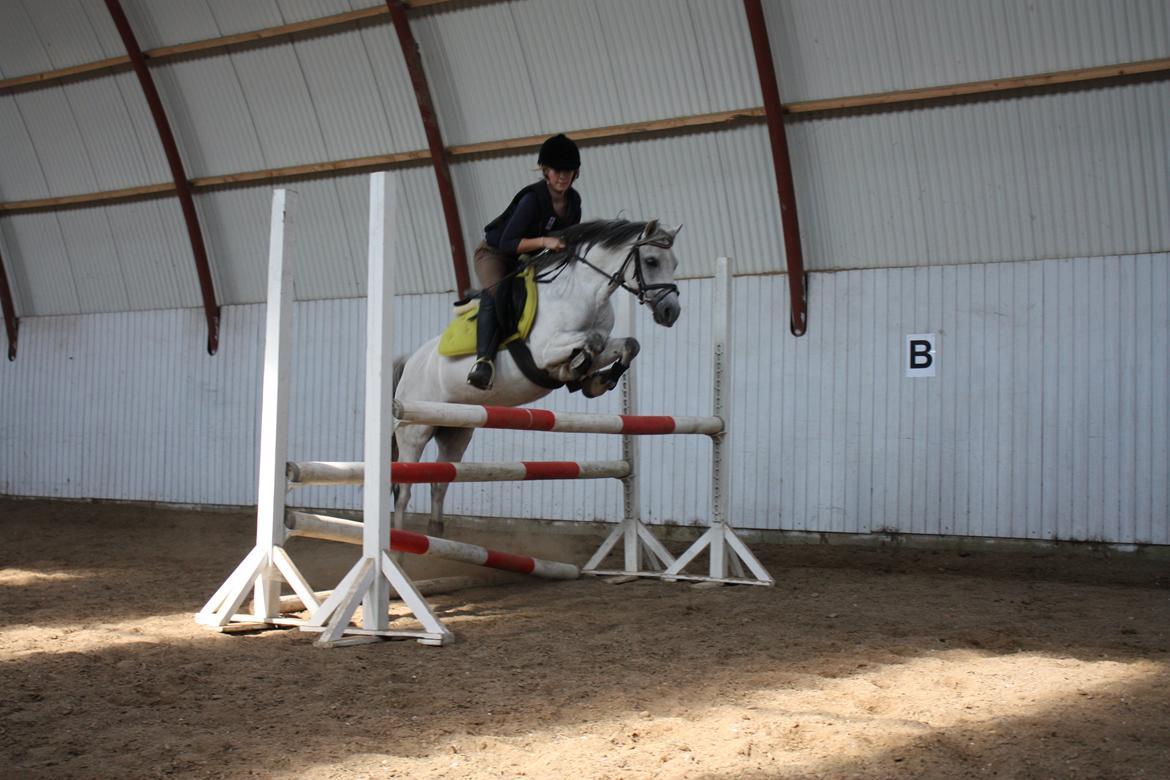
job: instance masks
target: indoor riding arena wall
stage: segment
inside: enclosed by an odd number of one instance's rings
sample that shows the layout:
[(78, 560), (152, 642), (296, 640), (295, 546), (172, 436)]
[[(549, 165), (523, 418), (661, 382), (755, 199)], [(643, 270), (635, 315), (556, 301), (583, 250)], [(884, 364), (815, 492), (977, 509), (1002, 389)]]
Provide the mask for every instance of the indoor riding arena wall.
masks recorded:
[[(738, 276), (734, 288), (731, 520), (738, 528), (809, 532), (902, 533), (1141, 544), (1170, 544), (1170, 352), (1167, 348), (1170, 255), (1141, 255), (811, 273), (808, 336), (796, 340), (782, 332), (788, 318), (784, 275)], [(264, 306), (225, 306), (220, 353), (207, 357), (202, 312), (192, 309), (23, 319), (20, 360), (0, 363), (0, 494), (224, 505), (255, 504)], [(295, 316), (290, 457), (355, 461), (361, 457), (364, 300), (299, 302)], [(633, 330), (644, 346), (637, 363), (641, 412), (699, 416), (710, 410), (710, 279), (682, 283), (683, 316), (673, 329), (658, 328), (640, 311)], [(477, 516), (614, 521), (621, 512), (620, 484), (568, 483), (453, 485), (446, 501), (449, 513)], [(642, 510), (650, 523), (694, 524), (709, 520), (709, 444), (704, 440), (653, 439), (641, 442)], [(620, 456), (620, 442), (610, 438), (494, 430), (477, 432), (467, 460), (609, 460)], [(450, 295), (405, 295), (397, 297), (396, 351), (412, 349), (444, 325)], [(308, 488), (289, 497), (295, 506), (357, 508), (361, 499), (355, 488)], [(935, 376), (906, 376), (906, 336), (926, 333), (935, 337)], [(564, 411), (617, 412), (617, 394), (590, 401), (559, 390), (538, 405)], [(416, 492), (415, 511), (429, 506), (425, 490)], [(628, 332), (620, 307), (617, 332)]]

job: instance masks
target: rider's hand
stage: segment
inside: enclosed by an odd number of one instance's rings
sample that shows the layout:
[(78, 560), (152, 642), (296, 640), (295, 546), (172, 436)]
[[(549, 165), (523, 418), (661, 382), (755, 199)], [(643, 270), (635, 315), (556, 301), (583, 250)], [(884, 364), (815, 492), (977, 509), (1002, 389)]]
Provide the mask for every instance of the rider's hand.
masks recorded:
[(542, 237), (543, 247), (546, 249), (554, 251), (560, 251), (564, 249), (565, 245), (564, 241), (557, 237), (550, 236)]

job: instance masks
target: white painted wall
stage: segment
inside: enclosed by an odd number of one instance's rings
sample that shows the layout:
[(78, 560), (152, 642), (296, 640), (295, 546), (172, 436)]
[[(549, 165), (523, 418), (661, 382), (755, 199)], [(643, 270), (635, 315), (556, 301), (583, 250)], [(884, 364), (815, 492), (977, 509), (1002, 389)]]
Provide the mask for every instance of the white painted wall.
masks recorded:
[[(809, 335), (799, 339), (787, 335), (787, 279), (781, 275), (739, 277), (735, 285), (732, 518), (740, 527), (862, 533), (883, 530), (933, 534), (1170, 544), (1170, 254), (815, 273), (811, 278)], [(263, 305), (226, 307), (219, 356), (205, 355), (205, 322), (197, 309), (23, 319), (18, 361), (0, 363), (0, 494), (223, 504), (254, 504)], [(295, 459), (357, 459), (361, 455), (364, 301), (352, 299), (301, 303), (297, 306), (290, 456)], [(684, 317), (674, 329), (661, 329), (640, 315), (636, 331), (644, 346), (639, 375), (644, 413), (705, 414), (710, 404), (710, 279), (683, 283)], [(617, 484), (582, 482), (452, 486), (448, 510), (475, 515), (615, 520), (621, 508)], [(656, 522), (701, 523), (708, 515), (709, 444), (701, 438), (646, 439), (643, 450), (643, 511)], [(483, 430), (468, 455), (477, 460), (617, 458), (618, 439)], [(424, 341), (445, 321), (446, 295), (399, 297), (397, 339), (401, 349)], [(904, 375), (901, 353), (906, 333), (938, 333), (938, 376), (911, 380)], [(314, 489), (295, 496), (293, 504), (359, 507), (355, 489)], [(617, 397), (589, 401), (560, 392), (544, 405), (563, 410), (617, 411)]]

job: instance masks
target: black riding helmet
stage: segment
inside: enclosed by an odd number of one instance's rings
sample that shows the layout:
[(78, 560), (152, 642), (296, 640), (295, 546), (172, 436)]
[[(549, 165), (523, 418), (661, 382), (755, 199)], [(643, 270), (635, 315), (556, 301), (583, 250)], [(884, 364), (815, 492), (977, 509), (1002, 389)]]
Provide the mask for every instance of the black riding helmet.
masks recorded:
[(562, 171), (577, 171), (580, 167), (580, 156), (577, 144), (563, 134), (557, 134), (547, 139), (540, 148), (538, 159), (538, 165)]

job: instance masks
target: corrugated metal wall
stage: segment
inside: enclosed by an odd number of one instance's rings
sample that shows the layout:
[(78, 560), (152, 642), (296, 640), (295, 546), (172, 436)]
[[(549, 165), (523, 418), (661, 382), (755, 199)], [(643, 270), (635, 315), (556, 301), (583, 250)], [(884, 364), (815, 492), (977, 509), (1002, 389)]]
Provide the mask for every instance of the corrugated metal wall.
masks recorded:
[[(776, 338), (776, 324), (788, 321), (783, 276), (738, 277), (735, 284), (732, 517), (741, 527), (863, 533), (873, 531), (1170, 544), (1170, 355), (1164, 335), (1170, 330), (1170, 254), (843, 272), (813, 277), (809, 336)], [(204, 333), (199, 311), (168, 311), (32, 319), (22, 329), (22, 359), (0, 363), (0, 493), (243, 504), (254, 502), (263, 306), (227, 307), (220, 357), (198, 357)], [(293, 458), (354, 459), (360, 455), (364, 303), (338, 300), (298, 304), (291, 412)], [(710, 280), (683, 284), (684, 316), (673, 330), (658, 328), (641, 312), (635, 329), (644, 346), (638, 369), (643, 412), (707, 414), (710, 401)], [(447, 507), (457, 513), (571, 519), (618, 518), (621, 498), (616, 484), (580, 483), (453, 485)], [(642, 441), (643, 511), (652, 521), (703, 522), (708, 516), (709, 444), (701, 437)], [(469, 450), (468, 460), (611, 458), (620, 452), (617, 438), (483, 431)], [(397, 313), (399, 347), (420, 343), (439, 328), (445, 315), (446, 296), (401, 296)], [(905, 378), (901, 353), (907, 333), (938, 333), (938, 376)], [(306, 505), (359, 506), (354, 489), (313, 489), (295, 498)], [(564, 410), (615, 411), (616, 397), (590, 402), (561, 392), (544, 405)], [(424, 488), (414, 507), (428, 507)]]
[[(1170, 250), (1170, 81), (902, 110), (791, 119), (789, 131), (808, 268), (830, 270), (1138, 253)], [(518, 1), (446, 5), (412, 17), (447, 145), (758, 106), (762, 101), (740, 0)], [(1170, 53), (1170, 5), (1162, 0), (1071, 1), (777, 0), (764, 3), (785, 102), (1165, 57)], [(328, 35), (164, 63), (152, 69), (192, 178), (427, 148), (398, 42), (386, 21)], [(581, 185), (587, 217), (629, 216), (687, 223), (697, 260), (683, 275), (704, 276), (716, 254), (734, 253), (745, 271), (768, 273), (786, 268), (765, 128), (757, 124), (731, 130), (585, 147)], [(201, 302), (176, 204), (171, 200), (148, 206), (102, 208), (0, 219), (0, 231), (21, 316), (197, 306)], [(0, 96), (0, 201), (42, 198), (169, 181), (168, 169), (138, 85), (127, 73)], [(0, 14), (0, 76), (12, 76), (122, 53), (100, 0), (45, 0)], [(253, 2), (127, 2), (143, 47), (175, 44), (374, 5), (373, 1)], [(307, 236), (316, 237), (314, 270), (302, 276), (297, 295), (304, 300), (360, 296), (360, 253), (352, 239), (365, 216), (353, 178), (303, 184)], [(263, 293), (255, 248), (265, 235), (268, 187), (202, 194), (198, 201), (220, 302), (258, 303)], [(402, 290), (417, 293), (450, 291), (454, 278), (433, 173), (422, 167), (402, 173), (410, 192)], [(457, 162), (452, 169), (468, 248), (479, 242), (483, 226), (533, 174), (533, 154)], [(168, 267), (136, 280), (143, 253), (165, 257)]]
[[(707, 277), (719, 253), (737, 257), (733, 517), (746, 527), (855, 532), (879, 531), (1170, 544), (1170, 353), (1165, 342), (1170, 294), (1170, 82), (1163, 80), (901, 110), (792, 117), (789, 132), (810, 285), (808, 336), (790, 339), (778, 205), (763, 125), (584, 147), (581, 189), (587, 216), (649, 218), (686, 224), (678, 246), (687, 312), (670, 332), (639, 322), (644, 409), (702, 415), (710, 402)], [(0, 242), (22, 319), (19, 360), (0, 363), (0, 493), (234, 504), (253, 502), (269, 187), (202, 193), (197, 199), (224, 316), (219, 356), (207, 358), (201, 300), (177, 202), (165, 200), (0, 218)], [(740, 0), (516, 0), (452, 5), (413, 18), (448, 145), (755, 106), (761, 101)], [(1162, 0), (771, 0), (765, 6), (784, 101), (790, 102), (1166, 57), (1170, 51), (1170, 5)], [(153, 69), (190, 173), (196, 177), (426, 148), (397, 40), (384, 22), (330, 35), (174, 61)], [(363, 176), (301, 183), (292, 457), (345, 458), (360, 452), (366, 194)], [(0, 201), (41, 198), (168, 181), (168, 170), (138, 85), (127, 73), (0, 96)], [(405, 192), (398, 244), (400, 283), (400, 299), (398, 344), (416, 344), (440, 327), (454, 282), (433, 173), (423, 167), (395, 172)], [(123, 53), (101, 0), (43, 0), (0, 12), (0, 78), (64, 67)], [(143, 47), (170, 45), (376, 5), (374, 0), (279, 0), (265, 2), (126, 2)], [(691, 438), (644, 441), (644, 512), (655, 521), (702, 522), (708, 517), (708, 444)], [(615, 519), (621, 500), (614, 484), (455, 486), (449, 508), (460, 513)], [(519, 186), (536, 177), (527, 154), (457, 161), (452, 170), (468, 247)], [(469, 453), (476, 459), (616, 457), (617, 440), (485, 431)], [(911, 332), (939, 334), (939, 376), (907, 380), (898, 356)], [(298, 497), (307, 505), (356, 506), (355, 491), (315, 489)], [(549, 407), (613, 411), (617, 400), (556, 395)]]

